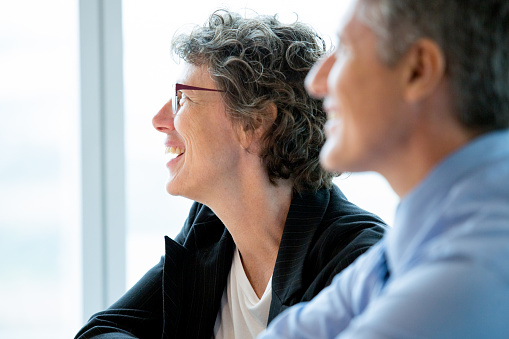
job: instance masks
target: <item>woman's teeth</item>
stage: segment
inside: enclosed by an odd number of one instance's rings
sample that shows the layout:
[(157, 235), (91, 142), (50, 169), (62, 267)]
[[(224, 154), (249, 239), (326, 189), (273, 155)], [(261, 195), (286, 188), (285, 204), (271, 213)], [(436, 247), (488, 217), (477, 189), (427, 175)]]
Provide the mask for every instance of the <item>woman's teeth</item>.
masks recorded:
[(165, 154), (171, 156), (169, 157), (174, 158), (178, 156), (183, 153), (184, 153), (185, 148), (175, 147), (171, 146), (173, 147), (166, 147), (165, 152)]

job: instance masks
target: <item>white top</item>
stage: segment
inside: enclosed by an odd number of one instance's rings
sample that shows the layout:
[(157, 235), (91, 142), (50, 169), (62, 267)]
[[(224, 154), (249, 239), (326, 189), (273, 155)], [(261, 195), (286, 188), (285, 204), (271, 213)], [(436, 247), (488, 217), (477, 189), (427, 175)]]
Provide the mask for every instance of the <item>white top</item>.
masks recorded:
[(236, 248), (228, 280), (227, 285), (222, 297), (220, 310), (216, 319), (214, 330), (215, 338), (219, 339), (250, 338), (254, 338), (266, 328), (272, 296), (271, 278), (261, 299), (258, 298), (245, 273), (238, 250)]

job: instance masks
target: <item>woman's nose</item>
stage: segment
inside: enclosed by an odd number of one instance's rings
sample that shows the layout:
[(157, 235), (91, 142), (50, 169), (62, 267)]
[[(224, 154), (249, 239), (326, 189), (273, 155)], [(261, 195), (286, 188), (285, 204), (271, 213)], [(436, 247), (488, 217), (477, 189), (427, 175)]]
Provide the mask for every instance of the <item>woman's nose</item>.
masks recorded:
[(155, 129), (161, 132), (165, 132), (169, 131), (174, 130), (174, 117), (172, 109), (172, 104), (171, 100), (166, 103), (152, 119), (152, 123)]

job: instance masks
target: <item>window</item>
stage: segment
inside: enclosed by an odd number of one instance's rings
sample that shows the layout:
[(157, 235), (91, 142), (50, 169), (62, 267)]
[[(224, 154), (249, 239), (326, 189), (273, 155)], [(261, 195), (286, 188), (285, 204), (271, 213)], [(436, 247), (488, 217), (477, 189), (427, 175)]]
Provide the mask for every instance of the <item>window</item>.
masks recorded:
[(81, 280), (80, 251), (79, 146), (78, 119), (79, 115), (78, 32), (77, 2), (56, 0), (20, 0), (1, 3), (0, 10), (0, 213), (0, 338), (18, 339), (31, 338), (71, 338), (81, 322)]

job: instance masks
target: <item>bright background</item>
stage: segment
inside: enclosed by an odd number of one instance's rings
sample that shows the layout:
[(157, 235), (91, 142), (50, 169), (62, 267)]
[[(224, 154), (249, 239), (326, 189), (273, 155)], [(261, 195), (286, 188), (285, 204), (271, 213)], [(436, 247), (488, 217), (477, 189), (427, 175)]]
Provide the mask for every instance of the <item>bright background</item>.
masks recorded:
[[(98, 246), (91, 243), (82, 243), (82, 216), (88, 212), (81, 210), (81, 158), (80, 137), (79, 1), (61, 0), (1, 0), (0, 8), (0, 338), (10, 339), (33, 338), (72, 338), (88, 315), (83, 313), (83, 280), (82, 248)], [(190, 24), (202, 24), (214, 9), (225, 7), (250, 15), (254, 9), (261, 14), (279, 13), (282, 21), (290, 22), (297, 18), (313, 26), (332, 44), (338, 19), (349, 1), (236, 1), (222, 2), (199, 0), (187, 3), (168, 0), (123, 0), (122, 5), (124, 57), (125, 148), (117, 151), (125, 153), (125, 196), (117, 197), (125, 200), (126, 221), (125, 230), (126, 252), (116, 254), (125, 261), (126, 275), (124, 286), (119, 286), (119, 294), (134, 283), (164, 255), (163, 235), (176, 236), (184, 221), (191, 202), (181, 197), (171, 197), (165, 192), (166, 172), (164, 164), (164, 136), (153, 129), (150, 119), (169, 98), (171, 85), (175, 77), (175, 66), (169, 47), (172, 36), (177, 29)], [(373, 173), (342, 175), (335, 181), (351, 201), (379, 215), (390, 224), (398, 200), (384, 179)]]
[(78, 27), (77, 2), (57, 0), (31, 1), (24, 0), (2, 1), (0, 3), (0, 338), (7, 339), (38, 338), (69, 338), (81, 321), (81, 290), (79, 196), (79, 146), (78, 123), (79, 112)]

